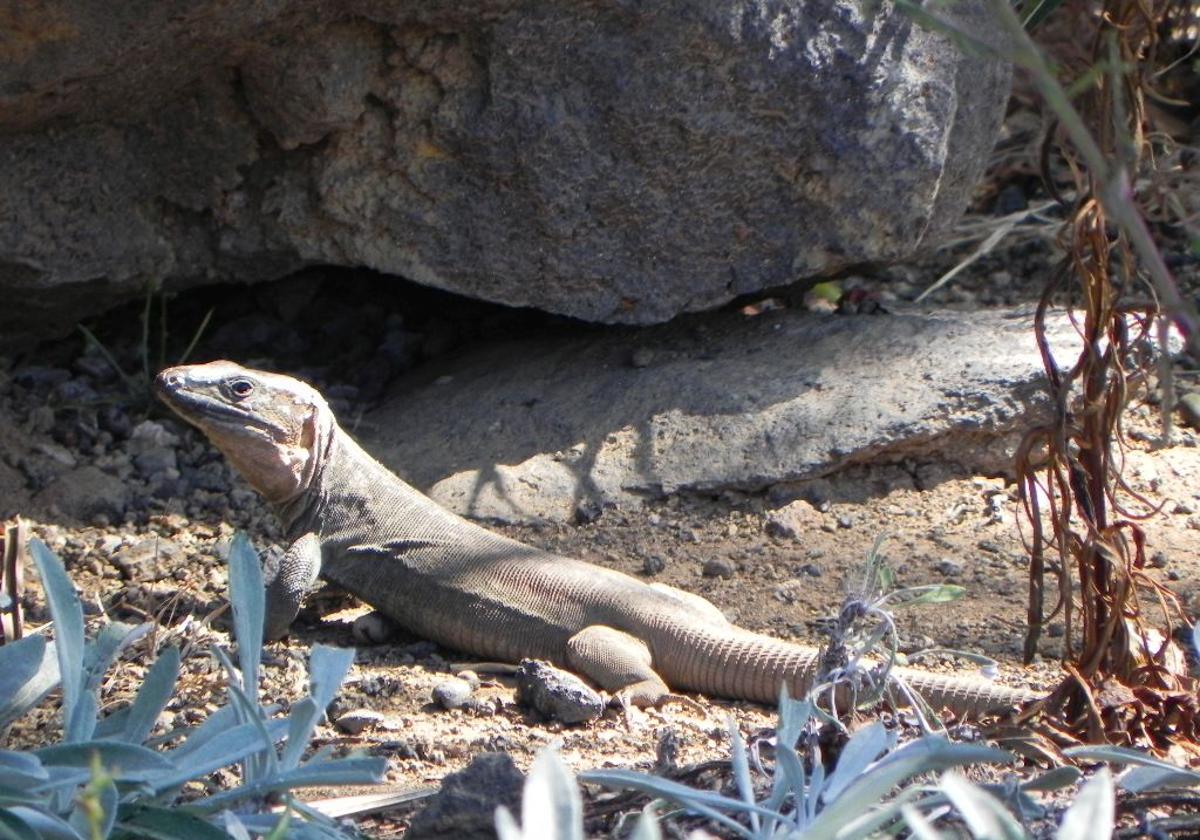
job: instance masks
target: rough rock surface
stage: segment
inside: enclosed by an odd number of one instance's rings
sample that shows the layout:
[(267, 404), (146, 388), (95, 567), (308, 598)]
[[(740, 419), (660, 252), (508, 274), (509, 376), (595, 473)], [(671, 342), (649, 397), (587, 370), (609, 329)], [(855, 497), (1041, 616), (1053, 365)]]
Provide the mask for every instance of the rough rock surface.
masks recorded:
[(546, 662), (528, 659), (522, 661), (516, 673), (516, 699), (519, 704), (530, 707), (546, 719), (559, 721), (569, 725), (597, 720), (604, 712), (604, 703), (600, 695), (575, 674), (555, 667)]
[[(367, 449), (446, 507), (477, 517), (510, 521), (577, 520), (581, 508), (636, 504), (641, 499), (679, 492), (754, 490), (819, 477), (851, 464), (895, 462), (921, 454), (995, 473), (1008, 467), (1013, 432), (1024, 427), (1045, 401), (1041, 360), (1032, 337), (1030, 311), (836, 316), (785, 310), (749, 317), (734, 313), (632, 331), (497, 343), (426, 372), (421, 381), (399, 386), (396, 396), (368, 417)], [(1047, 332), (1061, 359), (1078, 344), (1067, 319), (1051, 316)], [(648, 349), (651, 363), (634, 366), (635, 348)]]
[[(958, 217), (993, 141), (1009, 81), (1005, 65), (962, 53), (886, 4), (870, 19), (853, 0), (678, 0), (657, 4), (519, 3), (491, 0), (469, 3), (279, 0), (233, 6), (213, 0), (131, 0), (101, 14), (86, 0), (34, 1), (8, 14), (0, 55), (0, 341), (19, 344), (160, 282), (174, 288), (217, 280), (265, 281), (312, 263), (365, 266), (480, 298), (609, 322), (647, 323), (862, 261), (886, 261), (910, 254)], [(963, 26), (986, 31), (978, 5), (959, 4)]]
[(405, 837), (414, 840), (433, 838), (495, 838), (494, 815), (497, 806), (504, 805), (515, 814), (519, 814), (523, 777), (508, 754), (493, 752), (480, 754), (463, 770), (445, 777), (441, 789), (413, 819)]

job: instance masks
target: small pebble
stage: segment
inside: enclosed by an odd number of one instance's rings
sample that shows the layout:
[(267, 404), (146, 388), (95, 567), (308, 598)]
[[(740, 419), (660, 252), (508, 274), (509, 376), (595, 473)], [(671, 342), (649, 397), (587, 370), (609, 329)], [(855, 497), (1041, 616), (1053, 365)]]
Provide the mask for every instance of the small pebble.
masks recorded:
[(963, 565), (956, 561), (948, 559), (944, 559), (935, 564), (935, 569), (940, 573), (948, 577), (953, 577), (960, 576), (963, 572)]
[(733, 578), (736, 572), (736, 567), (729, 559), (721, 557), (714, 557), (705, 562), (702, 573), (706, 577), (716, 577), (727, 579)]
[(443, 708), (448, 710), (460, 708), (467, 704), (473, 693), (473, 686), (463, 679), (455, 678), (438, 683), (433, 689), (431, 695), (434, 702)]
[(631, 366), (635, 368), (644, 368), (650, 366), (656, 357), (654, 351), (648, 348), (642, 347), (635, 349), (631, 357)]
[(341, 731), (347, 734), (356, 735), (369, 728), (374, 728), (383, 722), (384, 717), (382, 713), (367, 709), (356, 709), (340, 715), (334, 720), (334, 725)]
[(1187, 393), (1179, 399), (1178, 408), (1184, 422), (1188, 425), (1196, 429), (1200, 429), (1200, 393)]
[(660, 555), (646, 556), (643, 560), (643, 573), (648, 576), (653, 576), (658, 574), (665, 570), (667, 564), (665, 559)]

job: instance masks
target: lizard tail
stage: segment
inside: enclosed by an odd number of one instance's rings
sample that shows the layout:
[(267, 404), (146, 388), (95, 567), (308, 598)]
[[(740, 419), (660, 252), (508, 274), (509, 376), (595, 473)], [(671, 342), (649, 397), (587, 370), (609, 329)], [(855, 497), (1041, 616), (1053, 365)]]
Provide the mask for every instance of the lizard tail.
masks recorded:
[[(820, 651), (816, 648), (789, 643), (734, 628), (692, 627), (688, 628), (674, 627), (670, 656), (654, 658), (655, 668), (668, 685), (709, 694), (770, 704), (777, 702), (781, 685), (787, 683), (790, 696), (803, 697), (812, 689), (818, 672)], [(978, 717), (982, 714), (1003, 712), (1040, 698), (1035, 692), (1000, 685), (983, 678), (939, 673), (898, 666), (891, 671), (935, 709), (947, 709), (960, 717)], [(897, 705), (907, 705), (900, 692), (892, 692)]]

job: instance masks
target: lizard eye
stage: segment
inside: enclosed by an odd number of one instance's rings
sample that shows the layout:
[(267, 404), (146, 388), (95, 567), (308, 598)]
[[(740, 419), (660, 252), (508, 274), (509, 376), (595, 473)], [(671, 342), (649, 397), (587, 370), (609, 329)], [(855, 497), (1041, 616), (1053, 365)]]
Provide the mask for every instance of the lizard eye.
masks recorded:
[(254, 389), (254, 384), (250, 381), (246, 379), (234, 379), (229, 384), (230, 392), (237, 398), (244, 398), (250, 395)]

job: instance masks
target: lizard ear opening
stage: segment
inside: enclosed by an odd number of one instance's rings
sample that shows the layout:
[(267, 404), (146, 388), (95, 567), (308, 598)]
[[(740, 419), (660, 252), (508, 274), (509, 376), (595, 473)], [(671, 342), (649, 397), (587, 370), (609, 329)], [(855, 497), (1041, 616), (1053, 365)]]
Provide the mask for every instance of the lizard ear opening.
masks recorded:
[(315, 406), (312, 406), (302, 424), (299, 444), (302, 448), (310, 453), (315, 454), (313, 450), (318, 437), (318, 431), (317, 429), (319, 412)]

